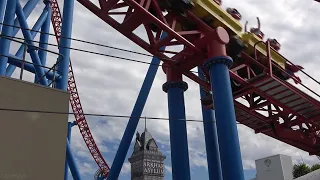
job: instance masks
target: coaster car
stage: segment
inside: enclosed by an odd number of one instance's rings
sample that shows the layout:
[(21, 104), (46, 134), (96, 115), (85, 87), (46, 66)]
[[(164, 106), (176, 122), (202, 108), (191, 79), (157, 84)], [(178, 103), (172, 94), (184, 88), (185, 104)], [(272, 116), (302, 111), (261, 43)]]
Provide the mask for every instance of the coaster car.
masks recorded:
[[(157, 0), (161, 10), (170, 12), (180, 16), (180, 20), (176, 24), (175, 31), (191, 31), (197, 29), (195, 24), (185, 16), (185, 12), (189, 11), (202, 20), (208, 25), (213, 28), (220, 26), (226, 29), (230, 37), (230, 41), (227, 45), (227, 54), (232, 57), (234, 64), (241, 64), (244, 60), (241, 54), (243, 52), (255, 59), (255, 50), (258, 56), (256, 60), (268, 67), (266, 59), (267, 53), (266, 47), (264, 43), (257, 43), (264, 40), (265, 35), (261, 30), (261, 23), (259, 18), (257, 16), (257, 27), (250, 28), (250, 31), (247, 31), (247, 21), (244, 27), (244, 33), (243, 30), (243, 26), (240, 22), (242, 15), (237, 9), (230, 7), (226, 9), (221, 8), (222, 0)], [(295, 79), (296, 83), (299, 83), (298, 77), (293, 74), (301, 69), (294, 69), (290, 66), (285, 58), (278, 53), (281, 46), (279, 42), (275, 39), (269, 38), (270, 46), (272, 47), (270, 51), (270, 59), (279, 66), (273, 67), (273, 74), (278, 77), (284, 80), (288, 80), (292, 76), (296, 77)], [(255, 72), (259, 73), (263, 72), (263, 68), (252, 66)], [(158, 16), (154, 8), (151, 6), (149, 10), (154, 16)], [(151, 27), (153, 31), (157, 31), (157, 27), (152, 23)], [(239, 88), (239, 84), (232, 82), (233, 87)], [(171, 21), (170, 16), (166, 17), (168, 22)], [(245, 79), (245, 74), (239, 76)], [(284, 69), (287, 73), (283, 73)]]

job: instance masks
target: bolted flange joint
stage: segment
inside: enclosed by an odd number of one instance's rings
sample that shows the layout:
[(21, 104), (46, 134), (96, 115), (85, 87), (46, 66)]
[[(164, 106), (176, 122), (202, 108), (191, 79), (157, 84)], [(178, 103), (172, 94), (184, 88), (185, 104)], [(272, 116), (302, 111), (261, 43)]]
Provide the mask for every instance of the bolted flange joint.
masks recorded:
[(218, 57), (214, 57), (209, 59), (204, 63), (204, 67), (206, 68), (210, 68), (213, 64), (225, 64), (229, 69), (232, 66), (233, 62), (232, 58), (228, 56), (216, 56)]
[(180, 82), (168, 82), (164, 83), (162, 87), (163, 91), (167, 93), (168, 89), (171, 88), (180, 88), (184, 90), (185, 92), (188, 88), (188, 84), (187, 83), (183, 81), (178, 81)]

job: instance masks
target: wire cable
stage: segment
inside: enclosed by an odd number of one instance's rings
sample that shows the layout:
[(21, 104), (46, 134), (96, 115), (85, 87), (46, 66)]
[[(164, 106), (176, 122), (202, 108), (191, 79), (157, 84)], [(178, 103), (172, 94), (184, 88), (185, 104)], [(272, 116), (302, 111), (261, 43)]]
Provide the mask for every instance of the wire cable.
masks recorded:
[[(209, 120), (211, 121), (206, 120), (188, 119), (173, 119), (158, 117), (138, 116), (138, 117), (123, 115), (102, 114), (88, 113), (80, 113), (64, 112), (46, 111), (34, 110), (30, 110), (14, 109), (10, 109), (0, 108), (0, 111), (23, 112), (37, 113), (50, 114), (70, 115), (81, 115), (98, 117), (102, 117), (119, 118), (137, 118), (145, 120), (158, 120), (167, 121), (174, 120), (190, 122), (194, 122), (211, 123), (216, 123), (216, 121), (214, 120)], [(245, 125), (243, 123), (237, 122), (237, 124)]]
[[(155, 56), (151, 54), (143, 53), (135, 51), (125, 49), (116, 47), (103, 44), (93, 42), (79, 39), (75, 38), (71, 38), (62, 36), (58, 36), (52, 33), (48, 33), (40, 31), (37, 31), (32, 29), (24, 28), (19, 27), (21, 26), (10, 25), (2, 23), (0, 23), (1, 24), (4, 26), (7, 26), (16, 28), (20, 29), (27, 30), (40, 33), (45, 34), (56, 37), (67, 39), (84, 43), (98, 46), (103, 47), (104, 47), (121, 51), (132, 53), (136, 54), (150, 57), (154, 57), (165, 60), (172, 61), (173, 61), (172, 59), (168, 58), (162, 58)], [(165, 53), (176, 54), (175, 52), (174, 52), (167, 52)]]
[[(147, 62), (123, 57), (111, 55), (103, 53), (102, 53), (91, 51), (86, 50), (77, 48), (66, 47), (55, 44), (47, 43), (42, 43), (38, 41), (33, 40), (31, 41), (36, 43), (43, 44), (44, 44), (57, 47), (60, 48), (68, 48), (68, 49), (77, 51), (82, 52), (98, 55), (103, 56), (115, 58), (124, 60), (134, 62), (146, 64), (153, 65), (162, 66), (164, 65), (160, 65)], [(18, 37), (8, 36), (0, 35), (0, 37), (11, 38), (11, 40), (17, 39), (26, 41), (26, 39)], [(19, 43), (24, 43), (20, 41)]]
[[(86, 50), (77, 48), (65, 47), (59, 45), (48, 43), (43, 43), (39, 41), (32, 40), (28, 40), (36, 43), (49, 45), (52, 46), (64, 48), (68, 48), (68, 49), (97, 55), (109, 57), (134, 62), (145, 64), (154, 65), (163, 67), (172, 68), (171, 66), (167, 66), (156, 64), (151, 63), (134, 59), (117, 56), (101, 53)], [(155, 56), (151, 55), (134, 51), (124, 49), (110, 46), (92, 42), (87, 41), (74, 38), (71, 38), (60, 36), (60, 38), (66, 38), (72, 40), (99, 46), (118, 50), (137, 54), (152, 57), (157, 57)], [(31, 29), (25, 29), (18, 26), (3, 24), (5, 23), (0, 23), (1, 24), (5, 26), (10, 26), (16, 28), (37, 32), (50, 35), (56, 37), (56, 35), (51, 33), (45, 33), (40, 31), (36, 31)], [(315, 82), (320, 85), (320, 82), (304, 71), (300, 69), (300, 71)], [(302, 86), (320, 98), (320, 94), (317, 93), (305, 85), (301, 83), (300, 82), (301, 86)], [(23, 40), (25, 41), (27, 39), (17, 37), (0, 35), (0, 36), (8, 38), (10, 37), (13, 38)], [(199, 73), (196, 71), (189, 71), (195, 73)], [(158, 57), (159, 59), (163, 59), (165, 58), (160, 58)], [(172, 62), (172, 59), (168, 59), (171, 60)]]
[[(62, 36), (58, 36), (61, 38), (69, 39), (71, 40), (80, 42), (93, 45), (104, 47), (121, 51), (137, 54), (150, 57), (156, 57), (156, 56), (149, 54), (139, 52), (125, 49), (107, 45), (93, 42), (88, 41), (75, 38), (71, 38)], [(56, 35), (52, 33), (48, 33), (31, 29), (25, 28), (21, 28), (20, 26), (10, 25), (2, 23), (0, 23), (1, 24), (4, 26), (6, 26), (27, 30), (44, 34), (47, 34), (51, 36), (57, 37)], [(314, 81), (320, 85), (320, 81), (317, 80), (303, 70), (300, 70), (301, 72)], [(61, 46), (48, 43), (42, 43), (38, 41), (33, 41), (41, 44), (45, 44), (53, 46), (61, 47), (63, 46)], [(141, 63), (147, 64), (151, 64), (151, 63), (135, 60), (133, 60), (138, 62)], [(110, 54), (109, 58), (110, 57), (121, 59), (123, 58), (122, 57), (112, 56)], [(172, 62), (172, 59), (162, 58), (157, 57), (157, 58), (167, 60), (171, 60)], [(124, 58), (123, 60), (128, 60), (132, 61), (132, 60), (128, 58)], [(304, 88), (306, 88), (310, 91), (314, 93), (312, 90), (310, 90), (306, 87)], [(191, 71), (196, 73), (198, 73), (195, 71)], [(316, 95), (320, 97), (317, 93)], [(78, 49), (74, 49), (72, 50), (76, 50)], [(64, 48), (66, 48), (67, 47), (62, 47)]]
[[(125, 49), (107, 45), (93, 42), (88, 41), (80, 39), (74, 38), (72, 38), (61, 36), (58, 37), (68, 39), (75, 41), (98, 46), (117, 50), (127, 52), (145, 56), (152, 57), (156, 57), (160, 59), (168, 60), (172, 61), (172, 59), (164, 58), (160, 58), (156, 56), (149, 54), (139, 52)], [(114, 58), (135, 62), (152, 65), (157, 65), (146, 62), (137, 60), (132, 60), (134, 59), (120, 57), (116, 56), (108, 55), (100, 53), (92, 52), (86, 52), (88, 53), (96, 54), (97, 55), (101, 55)], [(25, 28), (21, 28), (20, 26), (10, 25), (2, 23), (0, 23), (1, 24), (4, 26), (7, 26), (35, 32), (45, 34), (52, 36), (57, 37), (54, 33), (48, 33), (31, 29)], [(303, 70), (300, 70), (302, 73), (320, 85), (320, 81), (317, 80)], [(32, 41), (41, 44), (47, 44), (47, 45), (65, 48), (68, 48), (57, 45), (49, 43), (42, 43), (38, 41)], [(316, 93), (315, 92), (304, 85), (303, 84), (301, 85), (310, 91), (314, 94), (320, 97), (320, 95)], [(87, 51), (85, 50), (84, 50), (73, 48), (69, 48), (72, 50), (80, 51), (85, 52)], [(193, 71), (190, 72), (198, 73), (199, 72)], [(158, 66), (162, 66), (164, 65), (160, 65)], [(15, 37), (13, 38), (18, 38), (16, 37)]]
[[(108, 57), (119, 59), (123, 60), (128, 61), (145, 64), (154, 65), (161, 67), (173, 68), (174, 67), (164, 65), (156, 64), (148, 62), (137, 60), (135, 59), (122, 57), (108, 54), (91, 51), (78, 48), (66, 47), (60, 45), (49, 43), (43, 43), (39, 41), (32, 40), (28, 40), (28, 41), (41, 44), (45, 44), (50, 46), (54, 46), (60, 48), (65, 48), (76, 51), (92, 54)], [(24, 38), (10, 36), (0, 35), (0, 37), (9, 38), (7, 39), (11, 38), (13, 41), (13, 39), (17, 39), (25, 41), (27, 40)], [(189, 71), (197, 74), (199, 72), (195, 71)], [(20, 41), (19, 43), (24, 43)]]
[[(108, 48), (122, 51), (127, 52), (128, 52), (145, 56), (154, 57), (153, 55), (139, 52), (125, 49), (116, 47), (103, 44), (92, 42), (75, 38), (71, 38), (62, 36), (58, 36), (60, 38), (69, 39), (71, 40), (80, 42), (93, 45), (104, 47)], [(21, 28), (20, 26), (10, 25), (2, 23), (0, 23), (1, 24), (4, 26), (7, 26), (16, 28), (20, 29), (27, 30), (39, 33), (46, 34), (51, 36), (58, 37), (53, 33), (48, 33), (31, 29), (25, 28)]]
[(184, 121), (191, 122), (214, 122), (216, 121), (212, 121), (204, 120), (206, 121), (194, 119), (173, 119), (158, 117), (153, 117), (141, 116), (139, 117), (123, 115), (102, 114), (86, 113), (81, 113), (63, 112), (50, 111), (34, 110), (15, 109), (12, 109), (0, 108), (0, 111), (4, 111), (19, 112), (27, 112), (36, 113), (51, 114), (70, 115), (81, 115), (90, 116), (101, 117), (120, 118), (135, 118), (153, 120), (161, 120), (165, 121), (174, 120)]
[[(157, 64), (152, 63), (138, 60), (134, 59), (117, 56), (112, 55), (103, 53), (95, 52), (87, 50), (76, 48), (66, 47), (54, 44), (48, 43), (42, 43), (38, 41), (32, 40), (30, 41), (37, 43), (46, 44), (52, 46), (64, 48), (68, 48), (68, 49), (77, 51), (86, 53), (98, 55), (108, 57), (119, 59), (123, 60), (128, 61), (145, 64), (154, 65), (162, 67), (173, 68), (170, 66), (168, 66)], [(305, 85), (301, 83), (300, 84), (300, 85), (308, 90), (312, 93), (320, 98), (320, 94), (317, 93)], [(10, 38), (15, 39), (26, 40), (26, 39), (18, 37), (8, 36), (0, 35), (0, 37), (4, 37), (9, 39)], [(311, 76), (304, 72), (304, 73), (310, 77), (316, 82), (320, 85), (320, 82), (317, 81)], [(199, 72), (195, 71), (189, 71), (197, 74)], [(22, 43), (24, 42), (19, 42)]]

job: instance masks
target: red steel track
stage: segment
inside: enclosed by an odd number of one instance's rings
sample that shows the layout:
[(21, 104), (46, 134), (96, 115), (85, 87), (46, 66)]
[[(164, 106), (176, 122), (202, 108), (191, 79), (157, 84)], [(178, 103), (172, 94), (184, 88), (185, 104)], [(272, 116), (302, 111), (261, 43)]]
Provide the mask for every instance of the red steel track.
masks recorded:
[[(101, 154), (93, 138), (86, 120), (81, 104), (76, 84), (73, 71), (72, 68), (71, 60), (70, 59), (68, 78), (69, 76), (68, 83), (68, 87), (67, 89), (70, 94), (70, 102), (73, 112), (75, 116), (76, 122), (80, 130), (80, 132), (91, 154), (99, 167), (106, 177), (108, 174), (110, 169), (108, 165)], [(51, 0), (52, 11), (52, 15), (51, 19), (56, 37), (58, 44), (59, 44), (61, 34), (62, 18), (58, 4), (57, 0)]]
[[(320, 116), (320, 104), (319, 102), (289, 83), (280, 79), (272, 73), (270, 67), (271, 61), (268, 55), (269, 67), (261, 64), (257, 60), (242, 52), (242, 58), (244, 62), (236, 63), (230, 71), (230, 77), (242, 86), (238, 89), (233, 91), (237, 121), (255, 130), (256, 133), (262, 133), (313, 154), (319, 155), (320, 142), (319, 133), (320, 128), (318, 124)], [(165, 65), (170, 66), (201, 85), (206, 90), (210, 91), (210, 82), (201, 80), (198, 76), (190, 72), (191, 69), (204, 63), (208, 58), (208, 43), (217, 40), (217, 31), (206, 24), (189, 11), (184, 14), (184, 16), (175, 14), (171, 11), (164, 15), (161, 10), (157, 0), (126, 0), (122, 1), (116, 0), (99, 0), (99, 7), (89, 0), (76, 0), (105, 22), (129, 39), (150, 53), (158, 57), (163, 61)], [(168, 57), (164, 52), (159, 50), (160, 47), (165, 46), (169, 47), (182, 45), (184, 47), (181, 51), (172, 52), (174, 57)], [(143, 27), (148, 37), (146, 41), (133, 31), (139, 27)], [(264, 73), (255, 74), (253, 66), (259, 67)], [(160, 35), (164, 31), (169, 35), (160, 41)], [(247, 76), (239, 75), (241, 70), (247, 71)], [(188, 22), (188, 27), (183, 27), (179, 24), (184, 24)], [(204, 73), (208, 79), (208, 71), (203, 69)], [(282, 68), (276, 67), (283, 73), (286, 73)], [(117, 20), (122, 16), (123, 20), (119, 22)], [(222, 54), (213, 54), (213, 56), (218, 56)], [(270, 49), (270, 45), (266, 44), (267, 48)], [(150, 13), (150, 8), (153, 13)]]

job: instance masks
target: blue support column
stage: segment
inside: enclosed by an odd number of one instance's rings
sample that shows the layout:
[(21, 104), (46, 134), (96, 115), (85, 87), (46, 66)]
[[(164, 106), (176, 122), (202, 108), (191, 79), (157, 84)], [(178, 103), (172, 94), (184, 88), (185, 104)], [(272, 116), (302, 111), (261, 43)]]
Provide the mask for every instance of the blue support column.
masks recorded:
[(70, 52), (71, 40), (72, 28), (73, 16), (74, 4), (74, 0), (65, 0), (64, 3), (63, 11), (62, 24), (61, 34), (60, 43), (59, 53), (63, 55), (63, 57), (61, 61), (58, 66), (58, 71), (62, 73), (62, 75), (61, 79), (57, 80), (56, 88), (63, 90), (67, 90), (68, 82), (68, 69), (70, 56)]
[[(44, 10), (37, 21), (36, 22), (33, 27), (31, 32), (30, 32), (32, 40), (34, 39), (37, 34), (37, 31), (39, 31), (41, 27), (44, 23), (46, 20), (48, 13), (48, 11), (46, 10)], [(6, 70), (6, 76), (11, 76), (13, 73), (17, 65), (16, 64), (9, 64), (9, 65)], [(24, 51), (24, 45), (21, 45), (16, 54), (14, 55), (18, 58), (22, 58)], [(25, 66), (33, 66), (28, 68), (34, 69), (34, 66), (30, 64), (25, 64)], [(17, 62), (17, 61), (15, 62), (21, 64), (21, 62)], [(10, 63), (10, 59), (9, 58), (9, 63)], [(35, 71), (34, 72), (35, 74)]]
[[(141, 116), (143, 110), (148, 97), (150, 91), (157, 72), (160, 64), (160, 59), (156, 57), (153, 57), (140, 91), (132, 112), (128, 123), (121, 141), (117, 152), (110, 170), (107, 180), (113, 180), (118, 178), (122, 167), (124, 162), (134, 134), (136, 130), (138, 124)], [(168, 34), (164, 33), (163, 33), (161, 37), (162, 40)], [(164, 50), (166, 48), (161, 46), (160, 50)]]
[[(0, 0), (0, 23), (3, 23), (4, 13), (5, 15), (5, 9), (7, 1), (8, 0)], [(0, 33), (1, 35), (2, 24), (0, 24)]]
[[(70, 144), (71, 140), (71, 130), (74, 125), (74, 123), (70, 122), (68, 122), (68, 131), (67, 138)], [(65, 176), (64, 180), (67, 180), (68, 178), (68, 162), (66, 159), (65, 164), (65, 173), (64, 176), (65, 174), (64, 178)], [(67, 157), (67, 154), (66, 155)]]
[[(206, 148), (207, 159), (209, 178), (209, 180), (223, 180), (222, 177), (222, 173), (220, 156), (218, 139), (216, 123), (215, 119), (214, 112), (213, 110), (206, 108), (202, 103), (202, 112), (203, 120), (204, 132)], [(203, 98), (206, 96), (206, 92), (200, 87), (200, 97)], [(198, 68), (199, 77), (204, 80), (205, 78), (200, 68)]]
[[(68, 83), (68, 70), (70, 55), (71, 36), (72, 32), (73, 13), (74, 7), (74, 0), (64, 0), (63, 14), (62, 21), (62, 28), (61, 32), (60, 45), (59, 52), (63, 57), (60, 62), (58, 66), (58, 71), (63, 74), (61, 74), (61, 78), (57, 80), (56, 88), (62, 90), (67, 91)], [(80, 180), (80, 177), (79, 172), (72, 154), (70, 146), (68, 140), (67, 145), (67, 162), (70, 169), (72, 175), (74, 179)]]
[[(28, 19), (28, 18), (33, 10), (34, 10), (36, 6), (40, 0), (28, 0), (24, 7), (23, 8), (23, 12), (26, 19)], [(14, 27), (13, 30), (13, 36), (16, 36), (18, 32), (20, 29), (21, 28), (16, 28)], [(19, 26), (19, 21), (17, 17), (14, 22), (14, 26), (17, 26), (19, 27), (20, 25)]]
[[(4, 19), (4, 24), (11, 25), (13, 25), (15, 16), (16, 4), (17, 3), (16, 0), (9, 0), (7, 3), (5, 16)], [(8, 55), (11, 42), (10, 40), (3, 38), (1, 38), (0, 41), (0, 55)], [(6, 72), (6, 68), (8, 60), (8, 58), (3, 56), (0, 56), (0, 76), (4, 76)], [(13, 35), (13, 28), (9, 26), (3, 26), (2, 31), (2, 35), (6, 36), (10, 36), (9, 37)]]
[[(17, 2), (16, 5), (16, 13), (20, 23), (22, 30), (22, 32), (27, 43), (31, 45), (33, 45), (27, 48), (30, 55), (33, 63), (35, 64), (36, 75), (40, 77), (42, 77), (44, 74), (44, 69), (36, 65), (41, 65), (40, 59), (37, 53), (35, 48), (33, 46), (34, 46), (34, 42), (32, 41), (32, 37), (30, 31), (26, 29), (29, 29), (27, 22), (21, 7), (20, 2)], [(41, 79), (40, 83), (43, 85), (48, 86), (48, 82), (46, 78), (45, 77)]]
[(187, 131), (185, 118), (186, 119), (185, 111), (184, 92), (189, 88), (186, 82), (182, 81), (182, 76), (177, 78), (171, 78), (171, 73), (167, 72), (173, 70), (168, 68), (169, 70), (166, 72), (168, 81), (163, 85), (163, 89), (166, 93), (167, 91), (168, 99), (169, 120), (170, 136), (171, 155), (172, 169), (172, 180), (191, 180), (190, 173), (189, 157), (188, 148)]
[(229, 72), (228, 67), (230, 67), (232, 63), (232, 59), (229, 57), (223, 56), (210, 58), (204, 65), (209, 69), (214, 103), (218, 135), (222, 170), (224, 180), (244, 180), (243, 166), (241, 158), (240, 145), (238, 137), (238, 133), (237, 129), (235, 112), (231, 87)]
[[(49, 36), (51, 20), (51, 10), (50, 3), (49, 1), (45, 1), (46, 5), (44, 11), (47, 11), (47, 16), (46, 20), (43, 25), (41, 29), (40, 42), (39, 47), (43, 49), (39, 49), (38, 53), (42, 66), (46, 66), (47, 49), (48, 45)], [(38, 78), (36, 75), (35, 78), (35, 84), (38, 80)]]
[(81, 180), (81, 178), (78, 168), (77, 168), (75, 159), (72, 153), (72, 152), (69, 140), (68, 139), (66, 145), (67, 147), (66, 152), (66, 156), (67, 162), (69, 167), (74, 180)]
[[(31, 13), (36, 6), (37, 4), (40, 0), (28, 0), (23, 9), (23, 11), (25, 18), (28, 18)], [(8, 68), (7, 66), (6, 76), (11, 76), (15, 69), (15, 66), (9, 64)], [(20, 28), (11, 27), (13, 32), (12, 32), (11, 36), (16, 36), (16, 35), (20, 29)], [(18, 18), (16, 18), (13, 25), (15, 26), (19, 26), (19, 22)], [(22, 48), (20, 47), (19, 51), (21, 55), (17, 56), (19, 57), (22, 57), (23, 51), (23, 45)], [(1, 0), (0, 3), (0, 7), (2, 3), (5, 3), (5, 0)], [(0, 13), (0, 18), (1, 19), (2, 19), (1, 16), (1, 12)], [(1, 24), (0, 26), (0, 33), (1, 31)], [(2, 22), (1, 20), (0, 20), (0, 22)], [(4, 24), (6, 24), (5, 21)], [(38, 28), (37, 31), (39, 30)], [(8, 72), (9, 69), (9, 74)], [(13, 10), (15, 10), (14, 8)], [(0, 10), (1, 11), (1, 9)]]

